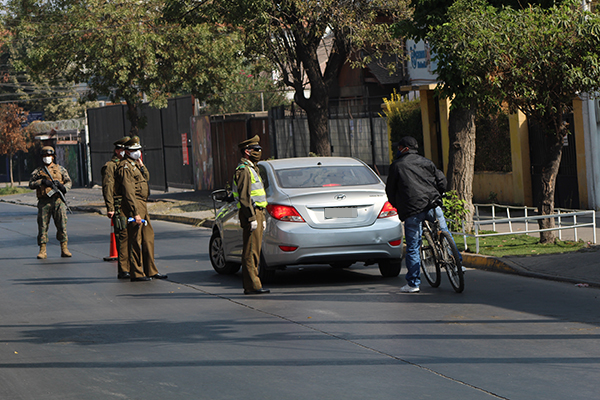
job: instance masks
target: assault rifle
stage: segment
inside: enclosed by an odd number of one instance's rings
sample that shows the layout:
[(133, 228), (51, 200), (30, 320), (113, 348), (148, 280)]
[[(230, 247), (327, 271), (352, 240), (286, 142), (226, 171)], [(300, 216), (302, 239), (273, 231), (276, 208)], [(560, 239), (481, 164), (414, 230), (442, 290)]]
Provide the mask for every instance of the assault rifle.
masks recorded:
[(72, 214), (72, 210), (70, 209), (68, 205), (65, 197), (62, 191), (59, 190), (57, 186), (55, 181), (52, 178), (52, 176), (49, 171), (46, 165), (43, 165), (44, 170), (49, 177), (49, 179), (52, 184), (52, 190), (48, 193), (48, 197), (52, 197), (55, 193), (58, 193), (65, 205), (68, 211)]

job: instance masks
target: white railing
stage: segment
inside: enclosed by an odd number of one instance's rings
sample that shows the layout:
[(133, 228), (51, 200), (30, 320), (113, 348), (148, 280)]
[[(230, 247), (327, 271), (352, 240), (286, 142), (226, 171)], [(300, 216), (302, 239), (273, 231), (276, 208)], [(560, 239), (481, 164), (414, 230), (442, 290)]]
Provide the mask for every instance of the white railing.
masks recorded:
[[(592, 242), (596, 245), (596, 219), (595, 210), (585, 210), (579, 211), (575, 210), (555, 209), (556, 213), (551, 215), (529, 215), (538, 209), (531, 207), (525, 207), (509, 206), (493, 204), (474, 204), (475, 208), (475, 212), (473, 224), (474, 233), (466, 233), (464, 221), (462, 223), (462, 232), (452, 232), (453, 234), (463, 236), (464, 248), (467, 251), (467, 237), (474, 237), (476, 242), (476, 253), (479, 253), (479, 238), (485, 237), (518, 234), (525, 234), (552, 231), (558, 231), (558, 236), (562, 241), (562, 231), (570, 229), (574, 230), (574, 235), (575, 241), (578, 241), (578, 229), (585, 228), (592, 228)], [(555, 219), (557, 224), (554, 228), (538, 229), (529, 229), (529, 223), (551, 218)], [(508, 225), (508, 232), (480, 233), (482, 225), (492, 225), (492, 230), (496, 232), (496, 227), (501, 224)], [(513, 230), (513, 223), (525, 223), (525, 230)], [(497, 209), (505, 209), (506, 217), (497, 218)], [(480, 212), (483, 207), (491, 208), (489, 216), (484, 215)], [(522, 213), (523, 217), (515, 217), (511, 215), (511, 210)], [(584, 217), (591, 217), (591, 222), (581, 222)], [(578, 222), (578, 217), (580, 217), (580, 222)]]

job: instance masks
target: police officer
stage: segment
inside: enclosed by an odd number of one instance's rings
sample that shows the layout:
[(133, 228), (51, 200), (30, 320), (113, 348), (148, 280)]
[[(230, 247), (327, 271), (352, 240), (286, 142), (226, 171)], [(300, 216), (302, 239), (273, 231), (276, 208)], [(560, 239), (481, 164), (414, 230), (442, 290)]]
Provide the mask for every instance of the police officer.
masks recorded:
[(124, 215), (128, 220), (127, 229), (129, 248), (129, 258), (130, 278), (131, 282), (148, 281), (155, 279), (166, 279), (167, 275), (160, 274), (156, 267), (154, 259), (154, 232), (150, 222), (146, 204), (149, 194), (149, 172), (142, 162), (140, 141), (139, 137), (135, 136), (124, 144), (125, 152), (125, 158), (120, 161), (115, 175), (117, 192), (122, 196), (121, 208)]
[(122, 195), (115, 193), (115, 175), (118, 164), (125, 156), (125, 151), (124, 144), (131, 139), (128, 135), (112, 143), (115, 147), (112, 159), (107, 162), (101, 169), (102, 179), (102, 190), (107, 210), (107, 217), (113, 221), (114, 232), (117, 244), (118, 262), (118, 279), (126, 279), (130, 278), (128, 257), (129, 259), (127, 232), (127, 221), (121, 210), (121, 205)]
[(258, 275), (263, 232), (266, 227), (265, 210), (267, 204), (265, 190), (256, 163), (261, 159), (262, 149), (259, 144), (260, 138), (257, 134), (253, 138), (240, 142), (238, 146), (242, 155), (242, 159), (236, 169), (234, 176), (233, 195), (237, 202), (240, 222), (243, 232), (242, 270), (244, 294), (265, 294), (271, 291), (264, 289)]
[(66, 169), (58, 164), (54, 163), (55, 155), (54, 147), (49, 146), (44, 146), (41, 151), (42, 161), (44, 166), (38, 168), (33, 171), (29, 184), (29, 189), (35, 189), (38, 200), (38, 216), (37, 220), (38, 226), (38, 231), (37, 242), (40, 248), (37, 259), (47, 259), (47, 254), (46, 245), (48, 241), (48, 228), (52, 217), (57, 230), (56, 237), (61, 245), (61, 257), (71, 257), (72, 255), (69, 251), (67, 245), (68, 241), (67, 228), (67, 207), (56, 190), (60, 190), (64, 195), (72, 186), (72, 182)]

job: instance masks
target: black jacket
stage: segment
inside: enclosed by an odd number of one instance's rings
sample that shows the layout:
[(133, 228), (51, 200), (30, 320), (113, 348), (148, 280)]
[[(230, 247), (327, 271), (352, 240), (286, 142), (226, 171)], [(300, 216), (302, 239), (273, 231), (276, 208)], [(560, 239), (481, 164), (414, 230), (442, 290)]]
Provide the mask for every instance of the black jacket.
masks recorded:
[(438, 169), (432, 161), (418, 154), (416, 150), (409, 150), (391, 164), (387, 182), (386, 191), (388, 199), (392, 205), (397, 209), (399, 217), (403, 221), (412, 216), (434, 207), (442, 205), (442, 195), (445, 191), (447, 182), (443, 172)]

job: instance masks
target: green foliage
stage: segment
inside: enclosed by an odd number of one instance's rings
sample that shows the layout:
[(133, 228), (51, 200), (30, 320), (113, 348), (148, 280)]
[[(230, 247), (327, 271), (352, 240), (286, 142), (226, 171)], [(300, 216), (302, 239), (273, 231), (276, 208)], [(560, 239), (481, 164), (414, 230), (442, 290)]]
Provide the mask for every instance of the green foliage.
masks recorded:
[(413, 100), (403, 101), (402, 97), (394, 90), (389, 99), (384, 98), (385, 109), (382, 111), (386, 117), (392, 143), (398, 142), (403, 136), (411, 136), (417, 139), (420, 145), (419, 149), (422, 153), (423, 145), (423, 139), (421, 113), (420, 104), (419, 100)]
[(462, 230), (462, 226), (461, 222), (466, 218), (469, 213), (467, 207), (467, 201), (459, 198), (458, 194), (454, 189), (445, 193), (443, 199), (443, 204), (444, 216), (447, 221), (448, 227), (450, 231), (458, 232)]
[(268, 111), (270, 108), (289, 104), (290, 100), (287, 99), (282, 87), (275, 82), (270, 73), (257, 71), (252, 68), (247, 69), (245, 68), (232, 73), (233, 80), (227, 89), (227, 93), (221, 93), (212, 97), (208, 111), (213, 114), (245, 112)]
[(448, 9), (448, 22), (434, 29), (430, 36), (432, 46), (438, 57), (438, 73), (444, 84), (441, 93), (447, 96), (456, 95), (452, 104), (495, 109), (505, 101), (511, 113), (520, 110), (557, 134), (565, 129), (563, 115), (572, 110), (572, 101), (578, 92), (595, 92), (600, 86), (600, 54), (597, 50), (597, 45), (600, 40), (600, 16), (582, 11), (580, 4), (569, 0), (560, 5), (546, 9), (536, 6), (523, 9), (502, 8), (497, 9), (482, 1), (459, 0)]
[(33, 191), (29, 189), (16, 186), (6, 186), (0, 188), (0, 196), (18, 194), (20, 194), (32, 192)]
[(108, 96), (114, 101), (126, 100), (133, 131), (140, 122), (138, 111), (144, 95), (154, 107), (164, 107), (169, 96), (183, 92), (193, 94), (202, 100), (225, 90), (232, 69), (236, 69), (240, 59), (241, 45), (238, 35), (222, 25), (210, 23), (183, 26), (179, 23), (162, 19), (163, 0), (109, 2), (102, 0), (67, 0), (59, 2), (25, 2), (11, 0), (6, 18), (14, 38), (14, 63), (20, 70), (28, 72), (35, 79), (41, 81), (48, 79), (54, 84), (65, 80), (69, 82), (86, 82), (91, 89), (87, 97), (93, 99), (100, 95)]
[[(245, 55), (250, 59), (267, 60), (279, 74), (283, 83), (294, 91), (294, 100), (308, 115), (310, 134), (310, 151), (329, 155), (331, 147), (327, 133), (327, 109), (329, 105), (329, 94), (336, 84), (339, 71), (347, 61), (359, 68), (374, 60), (381, 60), (384, 53), (403, 55), (403, 42), (392, 37), (388, 22), (409, 15), (407, 0), (388, 1), (382, 0), (359, 2), (340, 0), (220, 0), (203, 3), (192, 0), (169, 0), (169, 14), (182, 16), (189, 22), (194, 23), (210, 18), (221, 21), (227, 26), (236, 26), (243, 37)], [(310, 98), (304, 91), (310, 84)], [(397, 66), (387, 64), (391, 71)]]
[(488, 114), (478, 113), (476, 121), (476, 143), (475, 166), (475, 171), (511, 172), (512, 168), (511, 147), (508, 115), (504, 112), (500, 111), (499, 113), (493, 114)]
[(85, 117), (85, 111), (89, 108), (94, 108), (99, 106), (99, 103), (95, 101), (89, 101), (81, 102), (70, 99), (58, 99), (46, 104), (44, 108), (44, 119), (48, 121), (55, 121), (73, 119)]

